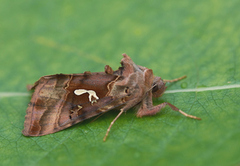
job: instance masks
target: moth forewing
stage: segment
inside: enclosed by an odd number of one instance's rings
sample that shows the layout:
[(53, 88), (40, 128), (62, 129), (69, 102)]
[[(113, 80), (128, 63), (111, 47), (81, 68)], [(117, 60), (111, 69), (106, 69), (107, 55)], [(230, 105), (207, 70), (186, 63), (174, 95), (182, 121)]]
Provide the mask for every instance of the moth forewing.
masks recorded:
[[(23, 134), (27, 136), (38, 136), (53, 133), (71, 126), (74, 124), (107, 111), (107, 108), (112, 108), (111, 104), (113, 104), (116, 99), (110, 96), (106, 96), (109, 90), (107, 85), (113, 81), (117, 76), (113, 75), (109, 75), (104, 73), (94, 73), (91, 75), (85, 76), (84, 74), (80, 74), (76, 75), (75, 74), (65, 75), (62, 74), (58, 75), (54, 75), (49, 78), (41, 77), (37, 84), (34, 88), (34, 92), (31, 100), (27, 109), (27, 114), (25, 120)], [(74, 90), (84, 89), (87, 93), (79, 94), (74, 93)], [(99, 84), (95, 85), (96, 81)], [(91, 101), (96, 100), (96, 103)], [(88, 97), (92, 95), (91, 99)]]

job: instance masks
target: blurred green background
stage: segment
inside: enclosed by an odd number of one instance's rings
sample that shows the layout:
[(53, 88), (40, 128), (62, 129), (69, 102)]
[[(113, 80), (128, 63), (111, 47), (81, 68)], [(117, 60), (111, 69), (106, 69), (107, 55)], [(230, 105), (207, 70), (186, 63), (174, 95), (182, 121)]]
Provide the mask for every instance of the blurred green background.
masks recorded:
[[(60, 165), (189, 165), (234, 166), (240, 164), (240, 88), (231, 89), (230, 85), (240, 86), (240, 0), (204, 0), (200, 1), (186, 0), (177, 1), (157, 0), (143, 1), (139, 0), (125, 1), (106, 0), (100, 1), (93, 0), (83, 1), (79, 0), (65, 1), (27, 0), (15, 1), (0, 0), (0, 124), (0, 165)], [(103, 71), (105, 64), (109, 65), (114, 69), (118, 68), (122, 53), (126, 53), (133, 59), (135, 63), (153, 69), (155, 74), (165, 79), (172, 79), (186, 74), (188, 78), (170, 85), (167, 92), (182, 89), (182, 93), (167, 93), (158, 99), (154, 100), (154, 104), (158, 104), (164, 101), (168, 101), (188, 113), (201, 117), (202, 122), (187, 118), (171, 110), (167, 107), (154, 117), (135, 118), (135, 109), (131, 109), (120, 117), (114, 125), (106, 142), (101, 142), (110, 123), (118, 113), (118, 110), (109, 112), (91, 123), (91, 119), (60, 132), (42, 137), (24, 137), (21, 133), (24, 121), (25, 111), (30, 100), (30, 93), (26, 89), (26, 85), (35, 82), (40, 76), (59, 73), (81, 73), (85, 71)], [(201, 92), (184, 92), (184, 90), (208, 87), (209, 90)], [(223, 90), (213, 90), (215, 86), (223, 87)], [(23, 93), (18, 96), (18, 92)]]

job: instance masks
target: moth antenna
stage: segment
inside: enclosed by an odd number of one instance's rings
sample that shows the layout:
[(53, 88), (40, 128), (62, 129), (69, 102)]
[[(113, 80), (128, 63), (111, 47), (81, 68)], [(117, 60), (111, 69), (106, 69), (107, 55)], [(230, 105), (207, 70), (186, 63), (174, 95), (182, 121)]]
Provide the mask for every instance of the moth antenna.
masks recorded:
[(164, 78), (163, 82), (165, 83), (169, 82), (170, 83), (178, 81), (183, 79), (187, 77), (185, 74), (184, 76), (171, 80), (165, 80)]
[(148, 92), (151, 91), (157, 84), (154, 85), (150, 88), (146, 91)]

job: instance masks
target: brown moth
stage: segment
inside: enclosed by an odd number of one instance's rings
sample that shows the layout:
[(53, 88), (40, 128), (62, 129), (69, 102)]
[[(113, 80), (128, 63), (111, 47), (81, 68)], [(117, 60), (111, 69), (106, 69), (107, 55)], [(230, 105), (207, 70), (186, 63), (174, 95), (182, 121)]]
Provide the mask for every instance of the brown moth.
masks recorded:
[(190, 115), (182, 111), (170, 103), (166, 102), (153, 106), (152, 97), (160, 97), (166, 89), (165, 82), (174, 82), (185, 78), (185, 76), (183, 77), (171, 80), (164, 80), (160, 77), (154, 76), (152, 70), (142, 66), (137, 65), (124, 53), (121, 62), (122, 67), (115, 71), (108, 65), (105, 66), (105, 72), (95, 72), (97, 73), (85, 72), (82, 74), (60, 74), (43, 76), (32, 86), (28, 89), (35, 89), (26, 112), (23, 134), (26, 136), (40, 136), (50, 134), (64, 129), (84, 120), (104, 113), (113, 109), (120, 109), (120, 111), (116, 118), (112, 121), (103, 140), (105, 141), (113, 124), (122, 113), (133, 107), (138, 105), (137, 117), (149, 116), (154, 115), (167, 105), (173, 110), (179, 112), (187, 117), (200, 120), (200, 118)]

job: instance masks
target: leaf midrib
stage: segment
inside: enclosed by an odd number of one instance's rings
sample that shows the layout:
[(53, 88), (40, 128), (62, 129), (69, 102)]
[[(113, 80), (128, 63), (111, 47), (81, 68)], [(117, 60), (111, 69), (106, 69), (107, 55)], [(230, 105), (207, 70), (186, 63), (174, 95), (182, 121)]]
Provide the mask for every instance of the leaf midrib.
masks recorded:
[[(240, 88), (240, 84), (233, 84), (231, 85), (216, 86), (210, 87), (199, 88), (185, 89), (168, 90), (165, 91), (165, 94), (175, 93), (179, 93), (194, 92), (199, 92), (210, 91), (225, 90), (229, 89)], [(29, 93), (21, 92), (0, 92), (0, 98), (7, 97), (18, 97), (29, 96)]]

